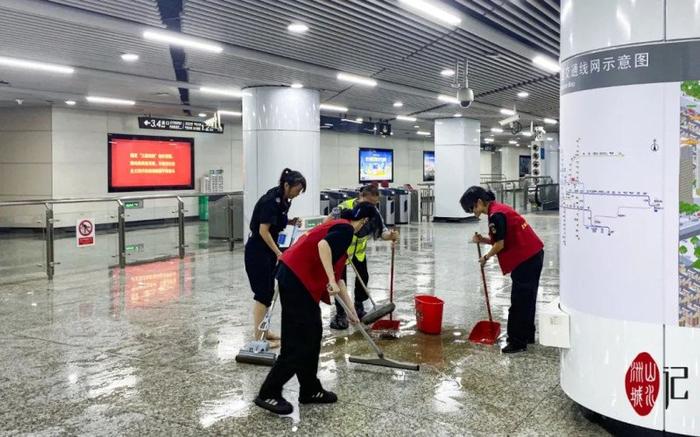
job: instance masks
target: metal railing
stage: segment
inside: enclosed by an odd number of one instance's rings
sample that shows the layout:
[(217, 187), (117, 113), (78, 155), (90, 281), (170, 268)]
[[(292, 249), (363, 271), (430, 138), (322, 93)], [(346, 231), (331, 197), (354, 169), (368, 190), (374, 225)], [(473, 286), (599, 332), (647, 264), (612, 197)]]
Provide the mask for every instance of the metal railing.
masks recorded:
[(518, 195), (522, 196), (521, 201), (522, 207), (525, 211), (532, 197), (534, 199), (535, 190), (538, 185), (551, 184), (553, 179), (549, 176), (526, 176), (518, 179), (506, 180), (490, 180), (482, 181), (482, 185), (494, 193), (499, 202), (504, 203), (509, 203), (516, 210), (518, 206)]
[(176, 194), (167, 194), (136, 196), (88, 198), (72, 198), (8, 201), (0, 202), (0, 207), (35, 206), (43, 205), (46, 209), (44, 222), (45, 238), (45, 245), (46, 273), (49, 279), (53, 279), (55, 272), (55, 265), (54, 240), (55, 236), (54, 227), (55, 222), (53, 206), (64, 204), (95, 203), (115, 202), (117, 206), (117, 215), (112, 217), (117, 219), (118, 246), (117, 255), (120, 268), (124, 268), (126, 264), (126, 211), (125, 202), (144, 200), (177, 199), (177, 214), (178, 236), (178, 255), (180, 259), (184, 258), (186, 246), (185, 241), (185, 209), (184, 198), (196, 198), (213, 195), (218, 196), (226, 196), (228, 200), (227, 214), (228, 242), (230, 252), (234, 250), (234, 195), (241, 195), (242, 191), (234, 192), (208, 193)]

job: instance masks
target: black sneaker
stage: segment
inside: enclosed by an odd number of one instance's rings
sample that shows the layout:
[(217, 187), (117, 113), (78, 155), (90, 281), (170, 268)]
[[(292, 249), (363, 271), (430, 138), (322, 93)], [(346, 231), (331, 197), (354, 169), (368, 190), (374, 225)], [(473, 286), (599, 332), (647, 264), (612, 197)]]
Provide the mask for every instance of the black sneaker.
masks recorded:
[(293, 408), (292, 404), (287, 401), (282, 397), (274, 398), (263, 398), (259, 396), (253, 401), (256, 405), (273, 413), (280, 415), (288, 415), (293, 412)]
[(337, 396), (335, 393), (321, 389), (316, 393), (312, 395), (308, 396), (300, 396), (298, 401), (302, 404), (319, 403), (333, 403), (337, 402)]
[(355, 302), (354, 306), (359, 320), (363, 319), (366, 314), (366, 312), (364, 308), (364, 304), (361, 302)]
[(512, 343), (507, 343), (507, 345), (500, 351), (505, 354), (510, 354), (524, 352), (527, 350), (527, 347), (525, 346), (516, 345)]
[(348, 328), (348, 323), (347, 316), (345, 315), (339, 315), (337, 313), (331, 321), (330, 324), (331, 329), (338, 330), (344, 330)]

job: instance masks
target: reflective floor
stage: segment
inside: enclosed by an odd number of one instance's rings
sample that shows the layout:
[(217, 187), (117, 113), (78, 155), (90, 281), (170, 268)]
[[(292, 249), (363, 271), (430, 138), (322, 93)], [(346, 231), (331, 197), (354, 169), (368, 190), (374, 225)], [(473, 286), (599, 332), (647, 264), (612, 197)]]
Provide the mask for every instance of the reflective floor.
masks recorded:
[[(251, 297), (243, 265), (243, 252), (240, 246), (233, 252), (207, 250), (206, 232), (189, 231), (190, 253), (186, 258), (118, 268), (93, 267), (88, 261), (73, 269), (68, 261), (50, 282), (38, 275), (23, 275), (9, 268), (0, 286), (0, 378), (0, 434), (69, 435), (332, 435), (336, 436), (479, 435), (600, 435), (606, 433), (588, 421), (558, 387), (558, 350), (536, 345), (516, 356), (502, 356), (497, 347), (474, 346), (465, 340), (473, 323), (486, 317), (475, 246), (466, 241), (475, 230), (486, 231), (484, 222), (468, 224), (429, 224), (404, 226), (396, 257), (396, 299), (401, 328), (399, 340), (378, 339), (388, 357), (422, 364), (419, 373), (348, 363), (348, 355), (370, 355), (370, 349), (359, 333), (332, 331), (327, 327), (332, 308), (323, 305), (324, 333), (319, 376), (325, 386), (340, 396), (337, 405), (298, 407), (296, 379), (287, 385), (284, 396), (296, 406), (292, 416), (279, 418), (251, 404), (268, 368), (235, 363), (234, 358), (249, 336)], [(558, 218), (554, 215), (529, 214), (528, 220), (547, 245), (538, 306), (550, 301), (558, 294)], [(432, 336), (416, 332), (413, 298), (416, 293), (434, 294), (445, 301), (442, 335)], [(388, 296), (390, 245), (378, 241), (370, 246), (370, 287), (378, 301)], [(487, 274), (497, 318), (505, 321), (509, 298), (509, 284), (493, 261), (488, 265)], [(26, 250), (41, 251), (33, 245), (14, 241), (11, 256), (5, 239), (2, 260), (27, 258)], [(144, 245), (163, 240), (156, 230), (133, 232)], [(113, 253), (100, 247), (106, 260)], [(278, 329), (279, 311), (273, 321)]]

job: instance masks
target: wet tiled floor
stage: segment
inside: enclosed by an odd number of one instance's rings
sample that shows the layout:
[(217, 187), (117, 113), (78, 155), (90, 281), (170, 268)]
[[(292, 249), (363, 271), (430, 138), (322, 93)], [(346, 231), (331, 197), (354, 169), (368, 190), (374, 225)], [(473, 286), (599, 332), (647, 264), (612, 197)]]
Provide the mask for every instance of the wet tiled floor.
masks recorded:
[[(475, 246), (466, 242), (476, 229), (486, 230), (483, 222), (466, 224), (428, 224), (404, 226), (396, 257), (396, 299), (401, 328), (399, 340), (378, 339), (388, 357), (422, 364), (419, 373), (348, 363), (348, 355), (369, 355), (371, 351), (359, 333), (330, 331), (328, 324), (332, 308), (322, 306), (325, 327), (319, 375), (325, 387), (338, 393), (339, 402), (333, 405), (297, 407), (297, 381), (289, 383), (284, 394), (296, 406), (292, 416), (279, 418), (251, 404), (268, 368), (236, 363), (234, 358), (249, 336), (251, 297), (243, 265), (243, 249), (207, 251), (206, 233), (197, 225), (187, 227), (191, 253), (186, 258), (131, 266), (122, 271), (108, 266), (112, 248), (103, 249), (102, 262), (76, 264), (67, 258), (51, 283), (39, 274), (18, 273), (24, 266), (5, 268), (0, 284), (0, 382), (0, 435), (235, 435), (240, 436), (325, 435), (342, 436), (473, 435), (602, 435), (604, 431), (588, 421), (558, 387), (558, 350), (535, 345), (524, 354), (504, 357), (496, 347), (475, 346), (465, 340), (473, 323), (486, 317)], [(558, 295), (558, 218), (554, 215), (529, 214), (528, 220), (547, 245), (538, 306), (550, 301)], [(445, 301), (442, 336), (432, 336), (416, 332), (413, 299), (416, 293), (434, 294)], [(370, 248), (370, 287), (376, 300), (383, 301), (388, 295), (390, 245), (378, 241)], [(493, 261), (486, 269), (497, 319), (506, 320), (510, 286)], [(6, 239), (1, 260), (41, 257), (36, 243), (13, 240), (11, 253)], [(148, 244), (162, 240), (171, 230), (134, 231), (131, 236)], [(279, 311), (272, 320), (279, 327)]]

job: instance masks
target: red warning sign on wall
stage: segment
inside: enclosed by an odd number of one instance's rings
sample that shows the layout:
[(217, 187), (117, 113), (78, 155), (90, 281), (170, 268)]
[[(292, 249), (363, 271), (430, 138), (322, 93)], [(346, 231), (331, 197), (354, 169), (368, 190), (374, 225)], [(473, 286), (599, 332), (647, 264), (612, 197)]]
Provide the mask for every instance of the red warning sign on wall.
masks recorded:
[(658, 366), (650, 354), (646, 352), (641, 352), (633, 361), (628, 369), (625, 378), (625, 388), (628, 399), (632, 407), (639, 416), (646, 416), (651, 412), (659, 395), (660, 381), (661, 377)]
[(77, 220), (76, 227), (76, 241), (77, 247), (91, 246), (95, 244), (95, 228), (94, 219), (90, 218), (82, 218)]

